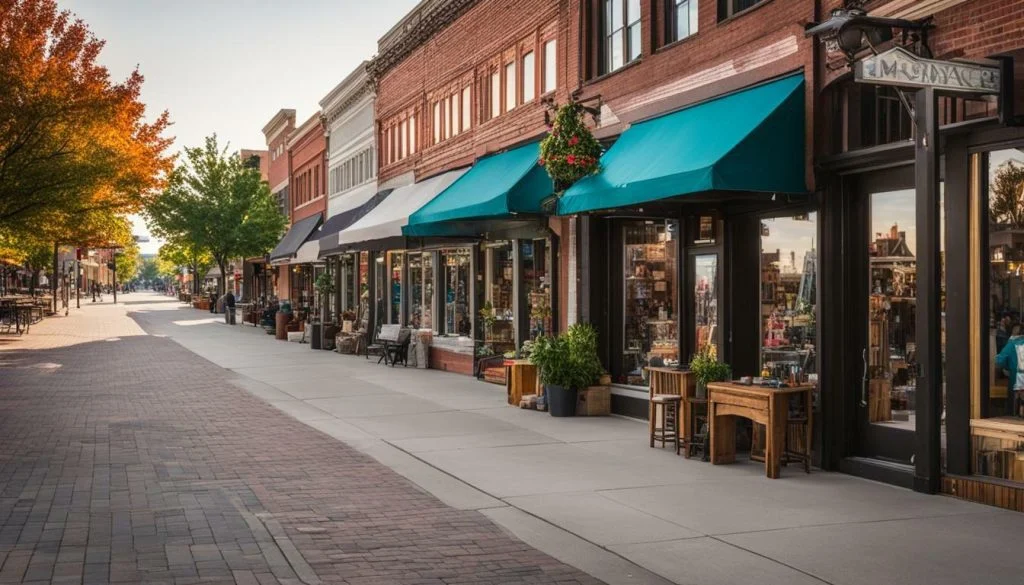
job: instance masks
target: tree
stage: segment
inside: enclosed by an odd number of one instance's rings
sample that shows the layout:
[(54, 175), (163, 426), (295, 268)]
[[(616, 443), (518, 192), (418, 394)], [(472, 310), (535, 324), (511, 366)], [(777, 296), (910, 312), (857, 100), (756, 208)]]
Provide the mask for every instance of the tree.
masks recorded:
[(277, 243), (285, 228), (286, 222), (259, 171), (246, 164), (238, 155), (229, 156), (219, 145), (214, 135), (207, 138), (202, 147), (186, 148), (184, 158), (173, 171), (167, 188), (146, 209), (156, 233), (169, 241), (194, 244), (211, 255), (222, 274), (218, 287), (220, 295), (224, 293), (224, 278), (230, 258), (264, 255)]
[(57, 219), (72, 220), (56, 227), (72, 226), (78, 214), (102, 211), (116, 214), (136, 211), (162, 184), (162, 178), (170, 168), (173, 160), (164, 153), (172, 141), (162, 135), (170, 121), (165, 111), (152, 122), (145, 121), (145, 107), (139, 100), (143, 78), (137, 70), (121, 83), (112, 81), (106, 68), (96, 62), (104, 43), (95, 37), (84, 22), (57, 8), (56, 0), (0, 0), (0, 227), (23, 233), (35, 231)]
[(989, 189), (990, 193), (990, 211), (992, 219), (995, 223), (1004, 224), (1017, 228), (1024, 227), (1024, 164), (1009, 160), (998, 166), (995, 175)]
[(115, 257), (116, 270), (118, 282), (127, 282), (135, 278), (138, 271), (139, 257), (139, 247), (133, 238), (130, 243), (122, 248)]
[(199, 275), (206, 273), (213, 264), (213, 260), (209, 253), (193, 242), (167, 242), (158, 250), (158, 260), (163, 274), (170, 276), (180, 274), (180, 268), (187, 268), (193, 276), (193, 294), (199, 294)]
[(139, 278), (148, 283), (156, 282), (161, 276), (159, 267), (156, 259), (151, 257), (142, 260), (139, 272)]

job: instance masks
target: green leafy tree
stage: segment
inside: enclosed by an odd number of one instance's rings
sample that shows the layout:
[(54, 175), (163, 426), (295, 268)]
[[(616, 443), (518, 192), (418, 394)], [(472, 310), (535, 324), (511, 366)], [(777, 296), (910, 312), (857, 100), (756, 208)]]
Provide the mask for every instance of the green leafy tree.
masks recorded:
[(186, 268), (193, 276), (192, 282), (193, 294), (199, 294), (200, 275), (204, 275), (213, 264), (213, 258), (209, 253), (194, 242), (168, 242), (161, 246), (158, 252), (158, 263), (161, 269), (161, 273), (168, 277), (177, 276), (182, 268)]
[(989, 188), (990, 194), (990, 210), (993, 221), (1000, 224), (1005, 224), (1017, 228), (1024, 227), (1024, 164), (1009, 160), (998, 166), (994, 178)]
[(155, 258), (150, 257), (142, 260), (139, 272), (139, 278), (150, 283), (157, 281), (161, 278), (160, 269)]
[(146, 208), (157, 235), (178, 243), (190, 242), (210, 255), (223, 274), (217, 287), (221, 295), (224, 291), (224, 278), (230, 258), (264, 255), (277, 243), (286, 226), (286, 219), (280, 212), (267, 184), (263, 181), (259, 172), (237, 156), (228, 155), (226, 149), (220, 149), (215, 135), (207, 138), (202, 147), (186, 148), (184, 158), (172, 173), (168, 187)]
[(130, 281), (135, 278), (138, 272), (140, 256), (139, 248), (137, 244), (133, 239), (130, 243), (122, 248), (115, 257), (116, 269), (118, 282), (125, 283)]

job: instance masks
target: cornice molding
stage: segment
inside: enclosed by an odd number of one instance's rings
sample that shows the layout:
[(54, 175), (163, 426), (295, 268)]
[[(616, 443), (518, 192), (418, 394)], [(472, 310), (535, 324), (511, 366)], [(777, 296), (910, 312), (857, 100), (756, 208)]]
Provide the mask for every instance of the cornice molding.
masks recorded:
[[(468, 9), (476, 4), (481, 0), (443, 0), (431, 5), (430, 1), (425, 1), (399, 23), (398, 27), (406, 27), (406, 30), (400, 32), (393, 29), (379, 42), (379, 54), (369, 63), (368, 70), (375, 85), (384, 75), (432, 37), (457, 19)], [(418, 11), (423, 11), (419, 16), (417, 21), (416, 17)]]
[(373, 87), (368, 82), (363, 84), (353, 92), (343, 101), (336, 106), (324, 111), (326, 123), (330, 124), (347, 114), (349, 109), (368, 95), (373, 94)]
[(262, 131), (267, 138), (267, 143), (271, 142), (276, 135), (282, 130), (288, 127), (289, 122), (294, 125), (296, 114), (295, 109), (280, 109), (264, 127)]

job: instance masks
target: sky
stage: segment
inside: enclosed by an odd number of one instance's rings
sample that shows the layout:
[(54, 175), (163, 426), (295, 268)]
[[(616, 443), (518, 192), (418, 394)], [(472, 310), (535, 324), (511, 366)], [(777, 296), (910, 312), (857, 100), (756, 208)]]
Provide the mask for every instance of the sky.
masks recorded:
[[(319, 109), (318, 102), (360, 63), (376, 54), (377, 40), (417, 4), (415, 0), (58, 0), (59, 6), (81, 17), (106, 45), (98, 60), (109, 68), (114, 79), (124, 79), (136, 66), (145, 77), (142, 98), (152, 118), (167, 109), (174, 124), (169, 133), (176, 138), (173, 150), (200, 144), (205, 137), (215, 132), (222, 144), (229, 142), (231, 149), (266, 148), (261, 129), (280, 108), (295, 108), (300, 123)], [(143, 219), (133, 216), (137, 235), (149, 235)], [(143, 253), (155, 253), (161, 242), (154, 240), (140, 246)]]

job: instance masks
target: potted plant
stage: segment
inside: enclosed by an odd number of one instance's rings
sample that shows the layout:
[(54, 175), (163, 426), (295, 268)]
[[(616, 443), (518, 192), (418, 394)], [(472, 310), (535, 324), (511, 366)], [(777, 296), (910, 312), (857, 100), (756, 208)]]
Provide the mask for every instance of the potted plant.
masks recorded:
[(702, 399), (707, 397), (707, 384), (712, 382), (725, 381), (729, 379), (731, 375), (731, 369), (729, 365), (718, 361), (713, 352), (709, 348), (704, 348), (691, 358), (690, 369), (694, 374), (696, 378), (696, 397)]
[(538, 367), (541, 381), (543, 383), (549, 410), (552, 416), (574, 416), (579, 390), (591, 386), (599, 379), (602, 369), (597, 353), (597, 331), (589, 324), (575, 324), (565, 333), (557, 337), (543, 336), (536, 338), (529, 360)]

